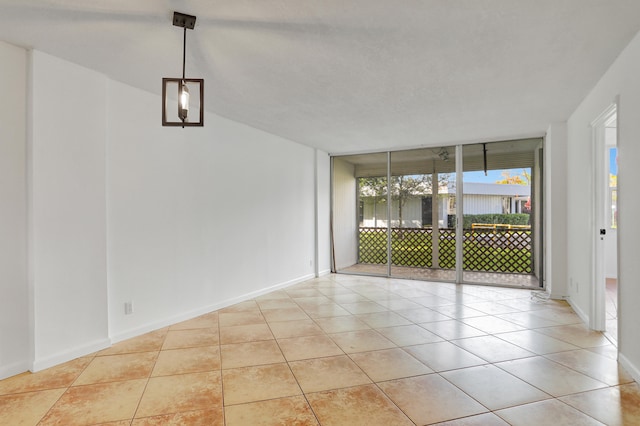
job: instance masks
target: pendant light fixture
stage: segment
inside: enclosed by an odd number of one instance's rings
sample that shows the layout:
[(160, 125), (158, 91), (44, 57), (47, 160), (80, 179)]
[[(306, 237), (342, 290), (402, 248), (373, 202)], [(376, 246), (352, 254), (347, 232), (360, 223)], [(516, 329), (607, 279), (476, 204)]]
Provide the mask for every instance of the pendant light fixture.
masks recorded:
[[(196, 20), (195, 16), (174, 12), (173, 19), (173, 26), (183, 27), (183, 47), (182, 70), (182, 78), (163, 78), (162, 95), (162, 125), (167, 126), (186, 127), (203, 126), (204, 110), (203, 102), (204, 100), (204, 79), (193, 79), (185, 77), (186, 61), (186, 35), (187, 29), (194, 29)], [(197, 96), (190, 96), (190, 92), (199, 94)]]

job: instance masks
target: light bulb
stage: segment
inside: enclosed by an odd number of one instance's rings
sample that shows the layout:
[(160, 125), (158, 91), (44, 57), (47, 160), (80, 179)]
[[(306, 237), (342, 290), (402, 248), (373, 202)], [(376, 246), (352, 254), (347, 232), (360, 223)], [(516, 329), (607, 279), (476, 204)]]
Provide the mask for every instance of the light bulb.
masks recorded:
[(182, 121), (186, 121), (188, 113), (189, 107), (189, 91), (187, 86), (185, 82), (181, 82), (180, 85), (179, 103), (178, 108), (178, 113), (179, 117)]

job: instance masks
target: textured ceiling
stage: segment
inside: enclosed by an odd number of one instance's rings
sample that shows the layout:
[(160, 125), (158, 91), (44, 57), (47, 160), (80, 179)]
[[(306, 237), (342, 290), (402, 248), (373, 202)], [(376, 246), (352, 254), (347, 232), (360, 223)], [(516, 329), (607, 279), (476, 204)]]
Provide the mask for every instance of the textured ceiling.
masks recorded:
[(185, 1), (135, 0), (0, 0), (0, 40), (49, 53), (101, 72), (114, 79), (159, 94), (162, 77), (181, 76), (182, 30), (171, 23), (173, 10), (197, 16), (196, 29), (187, 33), (187, 77), (206, 79), (206, 110), (260, 129), (334, 154), (541, 136), (549, 123), (566, 119), (640, 28), (640, 0), (323, 0), (189, 0)]

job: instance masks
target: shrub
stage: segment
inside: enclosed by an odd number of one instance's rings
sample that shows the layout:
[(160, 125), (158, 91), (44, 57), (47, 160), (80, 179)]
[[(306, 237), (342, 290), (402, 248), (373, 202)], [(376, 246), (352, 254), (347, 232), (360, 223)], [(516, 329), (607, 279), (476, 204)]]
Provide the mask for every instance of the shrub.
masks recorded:
[(464, 223), (463, 227), (470, 230), (472, 223), (496, 224), (523, 225), (530, 225), (530, 214), (519, 213), (517, 214), (488, 214), (468, 215), (464, 215)]

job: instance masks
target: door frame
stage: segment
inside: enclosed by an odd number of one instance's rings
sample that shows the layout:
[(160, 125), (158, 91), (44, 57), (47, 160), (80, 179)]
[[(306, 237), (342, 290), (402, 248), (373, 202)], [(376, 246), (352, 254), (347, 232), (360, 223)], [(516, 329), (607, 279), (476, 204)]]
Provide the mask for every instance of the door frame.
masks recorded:
[[(606, 283), (605, 258), (605, 243), (606, 234), (601, 235), (601, 230), (607, 231), (609, 227), (606, 221), (605, 205), (608, 198), (608, 185), (604, 185), (608, 180), (606, 174), (608, 169), (605, 156), (606, 142), (605, 128), (617, 117), (619, 112), (618, 100), (617, 98), (591, 123), (592, 131), (592, 168), (594, 172), (592, 182), (594, 196), (592, 200), (592, 230), (593, 234), (592, 245), (592, 263), (591, 302), (589, 320), (589, 327), (594, 330), (606, 331)], [(617, 145), (618, 134), (616, 134), (616, 147)]]

